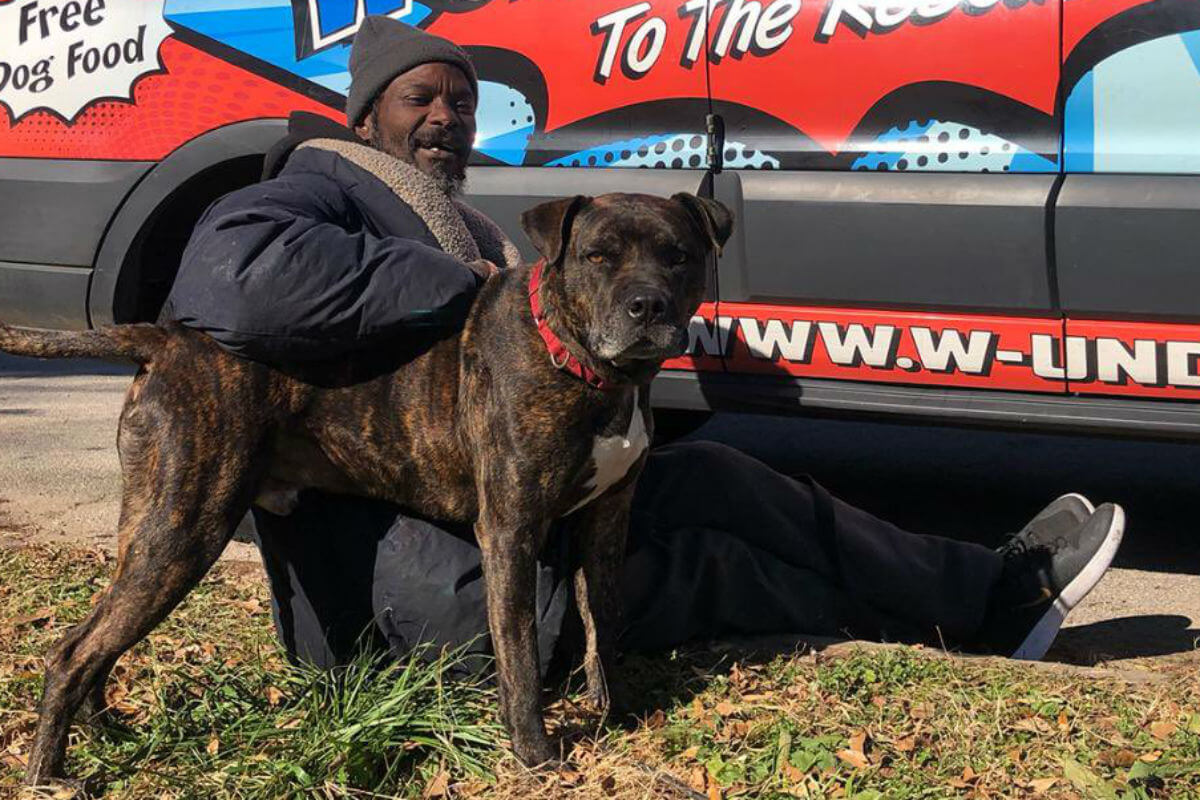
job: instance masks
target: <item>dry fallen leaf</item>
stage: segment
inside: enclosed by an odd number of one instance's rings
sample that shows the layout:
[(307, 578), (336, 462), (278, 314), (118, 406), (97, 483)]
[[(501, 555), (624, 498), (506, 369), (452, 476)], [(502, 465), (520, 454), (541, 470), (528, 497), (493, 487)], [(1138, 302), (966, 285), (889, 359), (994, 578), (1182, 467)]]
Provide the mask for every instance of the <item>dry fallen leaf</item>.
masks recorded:
[(662, 728), (666, 723), (665, 714), (662, 709), (657, 709), (647, 717), (645, 725), (647, 728), (652, 730)]
[(1160, 721), (1150, 724), (1149, 729), (1151, 735), (1160, 740), (1167, 740), (1178, 730), (1178, 725), (1168, 721)]
[(256, 600), (253, 599), (244, 601), (240, 600), (233, 601), (233, 605), (253, 615), (262, 613), (264, 610), (263, 606)]
[(1070, 728), (1069, 720), (1065, 710), (1058, 715), (1057, 722), (1060, 731), (1064, 732), (1068, 732)]
[(949, 785), (955, 788), (962, 789), (972, 788), (973, 784), (979, 779), (979, 775), (968, 765), (964, 769), (959, 778), (952, 779), (948, 781)]
[(1152, 763), (1156, 762), (1162, 757), (1162, 750), (1155, 750), (1148, 753), (1146, 753), (1138, 757), (1138, 760), (1148, 763)]
[(848, 749), (844, 749), (836, 753), (837, 758), (847, 764), (857, 769), (864, 769), (870, 766), (870, 762), (862, 752)]
[(905, 753), (912, 752), (916, 746), (916, 741), (914, 736), (907, 736), (893, 742), (893, 746), (898, 752)]
[(1057, 778), (1051, 777), (1049, 778), (1035, 779), (1030, 781), (1028, 785), (1031, 791), (1035, 794), (1044, 794), (1058, 782)]
[(1133, 751), (1126, 749), (1119, 749), (1102, 752), (1098, 758), (1099, 763), (1105, 766), (1117, 768), (1127, 768), (1133, 765), (1137, 759), (1136, 755)]
[(266, 691), (266, 698), (271, 706), (278, 706), (285, 696), (281, 690), (274, 686), (269, 686)]
[(909, 715), (912, 719), (917, 720), (925, 719), (933, 715), (935, 710), (929, 703), (919, 703), (912, 706), (909, 711)]
[(217, 756), (220, 749), (220, 745), (219, 738), (214, 734), (210, 739), (206, 747), (206, 752), (211, 756)]
[(1033, 717), (1020, 720), (1012, 724), (1012, 729), (1041, 734), (1051, 732), (1052, 728), (1045, 720), (1039, 717)]
[(449, 773), (442, 769), (427, 782), (423, 792), (423, 797), (427, 798), (446, 797), (449, 793)]
[(693, 745), (682, 752), (680, 757), (685, 761), (694, 760), (699, 753), (700, 747)]
[(723, 717), (731, 715), (737, 711), (737, 707), (733, 704), (727, 701), (721, 701), (716, 705), (715, 709), (718, 714)]

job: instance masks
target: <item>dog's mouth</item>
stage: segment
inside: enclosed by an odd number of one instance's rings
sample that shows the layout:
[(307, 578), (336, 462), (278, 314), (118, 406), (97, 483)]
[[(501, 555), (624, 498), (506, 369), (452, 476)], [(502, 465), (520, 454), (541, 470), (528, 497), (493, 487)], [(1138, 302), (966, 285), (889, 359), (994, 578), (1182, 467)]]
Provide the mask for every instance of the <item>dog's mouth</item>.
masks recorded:
[(639, 371), (648, 367), (660, 365), (663, 361), (683, 355), (687, 351), (688, 337), (685, 329), (672, 327), (659, 332), (656, 336), (644, 335), (616, 352), (604, 353), (605, 347), (597, 348), (598, 354), (613, 367), (623, 372)]

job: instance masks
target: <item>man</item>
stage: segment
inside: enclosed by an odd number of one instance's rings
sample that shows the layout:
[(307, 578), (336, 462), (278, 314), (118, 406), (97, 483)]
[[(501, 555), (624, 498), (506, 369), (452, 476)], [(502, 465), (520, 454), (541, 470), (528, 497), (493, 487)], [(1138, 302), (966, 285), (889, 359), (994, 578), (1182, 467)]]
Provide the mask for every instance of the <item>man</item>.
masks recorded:
[[(516, 250), (490, 221), (454, 199), (462, 188), (474, 134), (478, 81), (468, 56), (454, 44), (383, 17), (369, 17), (353, 43), (346, 128), (313, 116), (295, 115), (286, 138), (268, 155), (264, 182), (229, 195), (209, 209), (193, 233), (165, 314), (208, 333), (232, 352), (328, 380), (352, 380), (382, 354), (411, 353), (460, 326), (476, 288), (496, 267), (516, 264)], [(635, 500), (623, 589), (628, 610), (623, 647), (658, 650), (700, 636), (794, 632), (949, 643), (1027, 658), (1043, 656), (1067, 613), (1095, 585), (1110, 563), (1123, 532), (1123, 512), (1070, 494), (1054, 502), (998, 551), (963, 542), (912, 535), (830, 497), (813, 481), (787, 478), (739, 452), (707, 442), (666, 447), (650, 455)], [(293, 656), (329, 666), (350, 656), (364, 631), (402, 655), (421, 642), (488, 649), (479, 553), (471, 533), (406, 516), (386, 503), (307, 492), (289, 516), (255, 511), (281, 639)], [(539, 643), (543, 670), (570, 638), (570, 555), (561, 537), (553, 537), (538, 572)]]

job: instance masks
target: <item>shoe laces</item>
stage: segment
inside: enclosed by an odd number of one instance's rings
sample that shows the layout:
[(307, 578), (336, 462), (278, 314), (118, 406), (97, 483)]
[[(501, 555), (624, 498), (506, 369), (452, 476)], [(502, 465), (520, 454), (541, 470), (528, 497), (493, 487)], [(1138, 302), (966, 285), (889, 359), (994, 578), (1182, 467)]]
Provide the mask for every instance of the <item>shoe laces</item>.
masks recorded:
[(1024, 559), (1037, 552), (1043, 552), (1052, 557), (1056, 555), (1070, 544), (1064, 536), (1059, 535), (1048, 541), (1042, 541), (1038, 540), (1031, 542), (1022, 537), (1015, 537), (1001, 547), (999, 551), (1005, 560), (1013, 560)]

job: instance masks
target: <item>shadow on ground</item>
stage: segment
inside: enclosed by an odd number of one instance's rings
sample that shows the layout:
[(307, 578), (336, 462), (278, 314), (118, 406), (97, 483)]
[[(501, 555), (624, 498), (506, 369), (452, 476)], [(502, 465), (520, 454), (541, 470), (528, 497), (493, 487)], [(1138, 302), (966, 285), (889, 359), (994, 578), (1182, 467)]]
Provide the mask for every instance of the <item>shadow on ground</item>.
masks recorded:
[(1180, 615), (1163, 614), (1132, 616), (1107, 620), (1063, 629), (1047, 659), (1088, 666), (1114, 660), (1161, 656), (1194, 651), (1200, 646), (1200, 628), (1192, 627), (1190, 618)]

